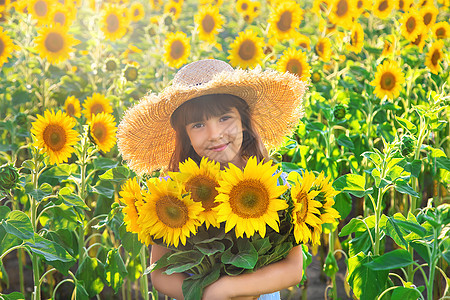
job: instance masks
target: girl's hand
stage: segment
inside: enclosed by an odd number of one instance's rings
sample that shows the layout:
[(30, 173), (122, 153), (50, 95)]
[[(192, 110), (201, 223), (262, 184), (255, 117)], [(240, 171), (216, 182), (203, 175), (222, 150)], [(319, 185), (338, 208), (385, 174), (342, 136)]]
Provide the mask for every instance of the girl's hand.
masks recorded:
[(236, 296), (232, 293), (234, 292), (232, 283), (229, 276), (224, 276), (204, 289), (202, 300), (256, 300), (260, 296)]

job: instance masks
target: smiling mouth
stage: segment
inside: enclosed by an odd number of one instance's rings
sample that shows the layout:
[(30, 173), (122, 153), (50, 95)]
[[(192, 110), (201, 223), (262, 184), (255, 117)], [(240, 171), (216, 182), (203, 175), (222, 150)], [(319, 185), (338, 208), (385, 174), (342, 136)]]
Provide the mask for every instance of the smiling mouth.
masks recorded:
[(212, 151), (219, 152), (225, 150), (229, 144), (230, 143), (227, 143), (219, 145), (213, 147), (207, 148)]

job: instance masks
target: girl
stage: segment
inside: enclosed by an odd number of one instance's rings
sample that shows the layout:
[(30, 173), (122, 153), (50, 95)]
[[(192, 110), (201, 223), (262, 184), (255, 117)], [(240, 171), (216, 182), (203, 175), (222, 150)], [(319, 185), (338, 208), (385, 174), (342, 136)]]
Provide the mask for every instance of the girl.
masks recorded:
[[(148, 95), (137, 105), (127, 111), (118, 129), (118, 145), (123, 157), (138, 174), (151, 172), (157, 168), (165, 168), (171, 171), (178, 171), (178, 164), (190, 158), (198, 163), (205, 156), (221, 164), (222, 168), (232, 163), (243, 169), (249, 156), (256, 156), (259, 161), (269, 159), (265, 146), (272, 147), (279, 145), (302, 114), (302, 98), (307, 85), (292, 74), (281, 74), (274, 71), (249, 70), (235, 70), (224, 62), (216, 60), (202, 60), (187, 65), (178, 71), (171, 85), (158, 95)], [(259, 269), (254, 272), (236, 276), (224, 276), (204, 290), (203, 299), (280, 299), (278, 291), (298, 283), (302, 277), (302, 254), (301, 245), (292, 249), (285, 259)], [(189, 275), (177, 273), (170, 275), (162, 274), (163, 270), (158, 270), (151, 273), (151, 280), (156, 289), (168, 296), (183, 300), (182, 282)], [(151, 260), (152, 264), (170, 250), (161, 246), (153, 245), (151, 251)]]

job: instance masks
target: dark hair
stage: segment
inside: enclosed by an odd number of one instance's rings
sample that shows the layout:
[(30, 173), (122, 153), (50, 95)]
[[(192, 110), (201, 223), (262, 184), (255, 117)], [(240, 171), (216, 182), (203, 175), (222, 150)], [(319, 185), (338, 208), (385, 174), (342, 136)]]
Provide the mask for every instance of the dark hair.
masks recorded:
[(214, 94), (202, 96), (189, 100), (178, 107), (171, 116), (171, 124), (176, 133), (175, 149), (171, 157), (169, 164), (169, 171), (179, 171), (179, 163), (184, 161), (189, 157), (199, 164), (202, 158), (194, 151), (188, 135), (186, 131), (186, 125), (196, 122), (207, 120), (212, 117), (217, 117), (230, 111), (234, 106), (240, 114), (243, 131), (243, 139), (241, 149), (241, 154), (243, 158), (247, 159), (251, 156), (256, 156), (258, 162), (268, 158), (267, 151), (254, 127), (249, 106), (244, 100), (236, 96), (228, 94)]

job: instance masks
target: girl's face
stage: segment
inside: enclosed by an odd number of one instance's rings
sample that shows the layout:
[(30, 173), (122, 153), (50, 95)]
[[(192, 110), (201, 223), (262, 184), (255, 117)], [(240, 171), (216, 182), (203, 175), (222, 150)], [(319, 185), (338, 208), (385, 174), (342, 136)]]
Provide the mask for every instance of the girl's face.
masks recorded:
[(243, 138), (241, 117), (237, 109), (233, 107), (230, 111), (216, 117), (211, 117), (210, 119), (192, 123), (186, 125), (186, 131), (190, 139), (192, 146), (197, 154), (202, 157), (204, 156), (222, 164), (225, 164), (230, 162), (241, 168), (242, 163), (242, 159), (240, 154)]

